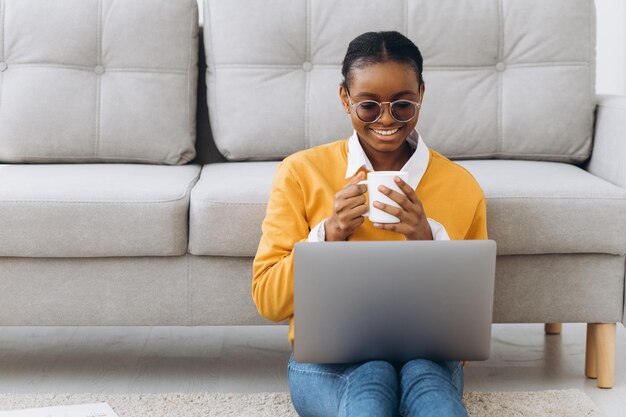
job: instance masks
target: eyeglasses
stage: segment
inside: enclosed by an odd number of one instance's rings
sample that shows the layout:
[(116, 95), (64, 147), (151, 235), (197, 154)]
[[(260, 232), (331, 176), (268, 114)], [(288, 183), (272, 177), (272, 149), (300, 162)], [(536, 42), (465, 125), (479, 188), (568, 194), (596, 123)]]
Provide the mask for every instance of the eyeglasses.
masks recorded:
[(356, 107), (356, 116), (362, 121), (368, 123), (373, 123), (380, 119), (383, 113), (383, 104), (389, 104), (390, 114), (397, 122), (407, 122), (416, 116), (417, 110), (421, 105), (421, 103), (409, 100), (402, 99), (391, 102), (379, 102), (372, 100), (366, 100), (355, 103), (353, 103), (348, 93), (346, 92), (351, 107)]

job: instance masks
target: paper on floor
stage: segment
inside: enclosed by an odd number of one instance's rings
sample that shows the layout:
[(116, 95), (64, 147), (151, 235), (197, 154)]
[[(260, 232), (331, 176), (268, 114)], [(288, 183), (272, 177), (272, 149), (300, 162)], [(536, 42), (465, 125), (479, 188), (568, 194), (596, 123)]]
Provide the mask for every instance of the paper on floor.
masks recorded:
[(73, 405), (51, 406), (52, 407), (35, 408), (18, 410), (0, 411), (0, 417), (119, 417), (105, 401), (101, 403), (97, 403)]

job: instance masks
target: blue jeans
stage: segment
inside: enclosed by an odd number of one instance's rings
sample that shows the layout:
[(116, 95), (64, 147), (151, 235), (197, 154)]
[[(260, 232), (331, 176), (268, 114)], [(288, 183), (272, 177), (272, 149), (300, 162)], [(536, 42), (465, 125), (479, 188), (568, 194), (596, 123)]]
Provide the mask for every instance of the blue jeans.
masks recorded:
[(462, 401), (463, 385), (463, 367), (459, 361), (436, 362), (424, 359), (415, 359), (402, 363), (377, 360), (345, 364), (320, 364), (295, 362), (292, 352), (288, 365), (288, 380), (292, 402), (295, 409), (301, 417), (352, 416), (388, 417), (407, 416), (468, 416)]

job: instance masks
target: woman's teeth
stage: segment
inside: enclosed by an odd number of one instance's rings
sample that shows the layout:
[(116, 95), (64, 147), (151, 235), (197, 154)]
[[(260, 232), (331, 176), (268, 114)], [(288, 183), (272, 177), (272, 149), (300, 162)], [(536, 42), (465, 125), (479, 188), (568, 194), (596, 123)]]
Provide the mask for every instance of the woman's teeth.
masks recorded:
[(395, 128), (397, 129), (389, 130), (382, 130), (372, 129), (374, 132), (380, 135), (385, 136), (392, 135), (396, 133), (399, 129), (400, 128)]

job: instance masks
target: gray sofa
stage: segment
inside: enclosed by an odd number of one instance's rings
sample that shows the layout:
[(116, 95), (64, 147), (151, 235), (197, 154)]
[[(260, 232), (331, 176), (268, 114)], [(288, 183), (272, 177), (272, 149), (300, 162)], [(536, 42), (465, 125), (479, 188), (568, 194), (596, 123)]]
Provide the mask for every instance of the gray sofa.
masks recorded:
[(257, 311), (251, 297), (251, 270), (275, 168), (283, 157), (298, 150), (350, 136), (351, 127), (337, 97), (341, 60), (350, 40), (364, 31), (394, 29), (406, 34), (419, 46), (425, 58), (426, 95), (418, 127), (428, 145), (467, 168), (480, 183), (487, 197), (489, 237), (498, 243), (494, 322), (588, 322), (587, 374), (604, 387), (612, 386), (615, 323), (626, 323), (624, 308), (626, 232), (626, 97), (595, 97), (595, 17), (593, 0), (432, 2), (412, 0), (340, 1), (275, 0), (270, 3), (250, 0), (204, 1), (204, 28), (200, 28), (195, 0), (77, 0), (1, 1), (0, 124), (0, 325), (234, 325), (269, 324)]

